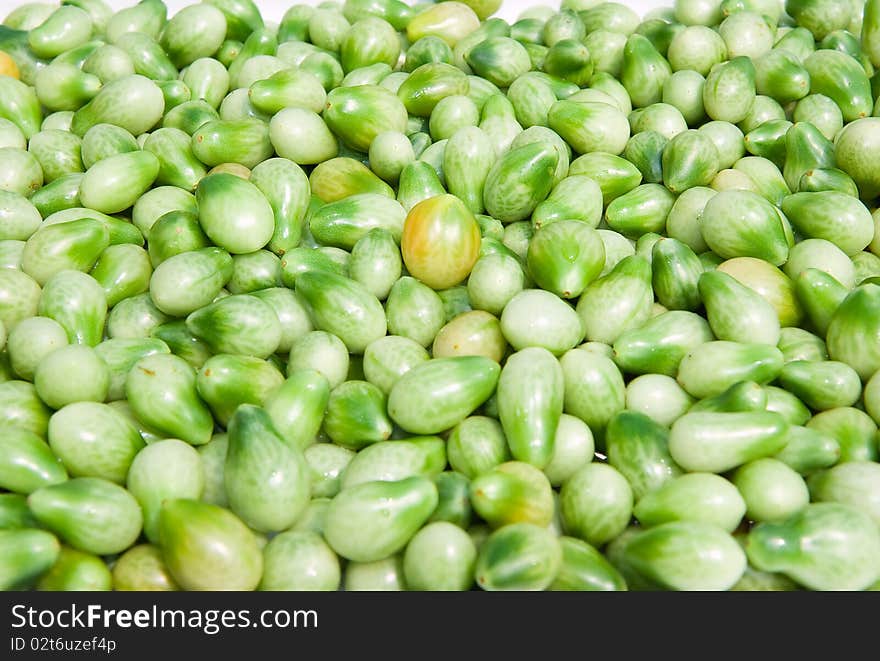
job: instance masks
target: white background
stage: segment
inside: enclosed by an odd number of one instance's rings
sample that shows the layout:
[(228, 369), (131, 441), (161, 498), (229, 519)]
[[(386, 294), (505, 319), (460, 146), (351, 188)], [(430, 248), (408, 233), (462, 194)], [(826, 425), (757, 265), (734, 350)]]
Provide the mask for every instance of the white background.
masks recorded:
[[(265, 20), (276, 22), (280, 20), (286, 10), (294, 4), (319, 4), (320, 0), (254, 0)], [(504, 0), (501, 9), (494, 15), (512, 22), (525, 9), (538, 5), (545, 5), (558, 8), (560, 0)], [(641, 15), (651, 9), (658, 7), (672, 6), (674, 0), (618, 0), (619, 3), (630, 7)], [(169, 16), (181, 8), (191, 4), (195, 4), (197, 0), (165, 0), (165, 4), (169, 7)], [(110, 5), (115, 8), (123, 8), (136, 4), (136, 0), (107, 0)], [(12, 8), (26, 0), (0, 0), (0, 6)]]

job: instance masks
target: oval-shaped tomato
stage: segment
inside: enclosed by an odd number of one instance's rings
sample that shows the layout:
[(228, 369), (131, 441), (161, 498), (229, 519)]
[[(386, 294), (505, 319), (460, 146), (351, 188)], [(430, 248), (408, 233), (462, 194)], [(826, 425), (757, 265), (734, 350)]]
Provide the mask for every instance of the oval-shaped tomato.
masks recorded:
[(481, 237), (478, 225), (473, 214), (463, 202), (454, 195), (445, 194), (429, 198), (415, 205), (409, 212), (405, 221), (401, 244), (403, 260), (410, 274), (435, 290), (445, 289), (460, 283), (467, 277), (479, 256)]

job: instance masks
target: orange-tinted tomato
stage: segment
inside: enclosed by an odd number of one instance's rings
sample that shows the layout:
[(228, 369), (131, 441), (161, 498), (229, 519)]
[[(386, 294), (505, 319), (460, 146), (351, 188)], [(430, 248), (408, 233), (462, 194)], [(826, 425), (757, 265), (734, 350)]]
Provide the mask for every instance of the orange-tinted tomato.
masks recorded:
[(19, 80), (20, 75), (18, 67), (12, 57), (4, 51), (0, 50), (0, 75), (5, 75)]
[(459, 283), (467, 277), (479, 256), (481, 237), (478, 225), (472, 213), (462, 201), (455, 196), (447, 194), (429, 198), (417, 204), (410, 210), (405, 222), (401, 243), (402, 256), (407, 269), (411, 275), (436, 290), (446, 289)]

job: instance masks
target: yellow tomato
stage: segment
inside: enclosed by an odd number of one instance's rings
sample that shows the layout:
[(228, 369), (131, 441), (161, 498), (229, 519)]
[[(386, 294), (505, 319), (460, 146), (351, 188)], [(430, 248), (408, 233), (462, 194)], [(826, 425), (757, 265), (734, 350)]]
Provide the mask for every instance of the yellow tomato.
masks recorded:
[(221, 163), (211, 169), (207, 174), (224, 173), (232, 174), (245, 180), (249, 180), (251, 175), (251, 170), (243, 165), (236, 163)]
[(462, 2), (442, 2), (438, 4), (429, 5), (411, 18), (406, 28), (407, 36), (411, 43), (425, 36), (435, 36), (444, 40), (450, 47), (454, 47), (459, 41), (480, 27), (480, 20), (474, 10)]
[(480, 20), (484, 20), (499, 10), (503, 0), (462, 0), (463, 4), (468, 5), (477, 15)]
[(507, 348), (507, 342), (503, 334), (499, 320), (490, 313), (480, 310), (473, 310), (461, 314), (445, 325), (437, 334), (432, 347), (432, 354), (434, 358), (477, 355), (486, 357), (500, 363)]
[(479, 256), (481, 241), (480, 231), (473, 214), (457, 196), (445, 194), (426, 199), (412, 207), (406, 219), (401, 242), (403, 260), (410, 274), (435, 290), (446, 289), (459, 283), (467, 277)]
[(0, 75), (8, 76), (16, 79), (20, 79), (20, 73), (17, 65), (10, 55), (0, 49)]

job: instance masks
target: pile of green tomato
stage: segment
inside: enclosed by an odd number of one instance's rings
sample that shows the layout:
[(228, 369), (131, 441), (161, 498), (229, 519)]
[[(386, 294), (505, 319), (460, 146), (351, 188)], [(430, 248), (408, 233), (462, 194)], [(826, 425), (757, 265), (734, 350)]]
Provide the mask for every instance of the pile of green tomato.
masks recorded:
[(162, 0), (147, 0), (113, 13), (104, 0), (21, 4), (0, 28), (0, 588), (55, 590), (627, 590), (880, 590), (880, 72), (880, 0), (681, 0), (641, 18), (623, 3), (574, 0), (527, 10), (513, 23), (492, 16), (501, 0), (405, 4), (397, 0), (342, 0), (291, 6), (277, 26), (265, 22), (253, 0), (202, 0), (171, 15)]

